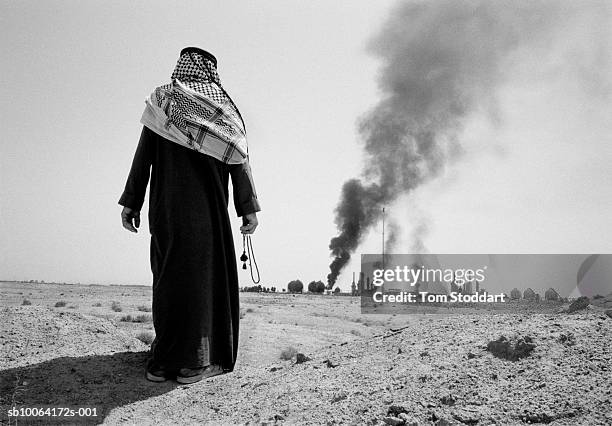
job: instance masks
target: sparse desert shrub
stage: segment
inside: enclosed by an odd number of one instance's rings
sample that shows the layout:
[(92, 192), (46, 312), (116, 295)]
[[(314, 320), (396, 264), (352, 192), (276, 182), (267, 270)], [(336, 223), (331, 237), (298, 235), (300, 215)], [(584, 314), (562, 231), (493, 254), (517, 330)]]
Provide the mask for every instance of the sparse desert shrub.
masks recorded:
[(144, 343), (145, 344), (149, 345), (153, 342), (154, 338), (154, 334), (150, 332), (141, 332), (135, 337)]
[(570, 313), (585, 309), (589, 306), (590, 302), (589, 298), (585, 296), (582, 296), (577, 299), (573, 301), (567, 309), (567, 313)]
[(357, 330), (353, 329), (349, 332), (352, 334), (359, 337), (361, 336), (361, 333)]
[(140, 314), (132, 319), (133, 322), (142, 323), (144, 323), (152, 321), (152, 317), (150, 315), (144, 314)]
[(304, 287), (303, 283), (299, 280), (294, 280), (290, 282), (289, 282), (287, 287), (289, 292), (294, 293), (300, 293), (302, 292)]
[(94, 307), (102, 307), (102, 303), (98, 302), (92, 305)]
[(569, 332), (565, 333), (561, 333), (558, 339), (559, 342), (567, 346), (574, 346), (576, 342), (573, 333)]
[(246, 314), (245, 311), (241, 309), (239, 314), (239, 318), (242, 319), (243, 319)]
[(123, 308), (121, 306), (119, 302), (113, 301), (111, 305), (111, 309), (115, 312), (122, 312)]
[(22, 302), (23, 307), (24, 306), (26, 305), (30, 305), (33, 303), (30, 300), (26, 299), (25, 298)]
[(593, 295), (593, 299), (600, 299), (604, 297), (605, 296), (603, 296), (599, 294), (598, 294), (594, 296)]
[(280, 359), (283, 360), (290, 360), (297, 355), (298, 352), (294, 347), (290, 346), (281, 351), (280, 355)]
[(496, 340), (489, 341), (487, 345), (487, 351), (491, 352), (496, 357), (512, 361), (516, 361), (522, 358), (529, 356), (536, 346), (532, 341), (531, 337), (527, 336), (509, 339), (502, 335)]
[(248, 313), (251, 313), (255, 311), (251, 308), (250, 308), (246, 309), (247, 314)]
[(120, 321), (122, 322), (126, 322), (143, 323), (150, 322), (153, 318), (149, 315), (143, 314), (135, 316), (129, 315), (129, 314), (122, 317), (121, 317)]
[(142, 305), (137, 307), (138, 311), (145, 312), (151, 312), (152, 310), (153, 309), (149, 306), (145, 305)]
[(67, 303), (68, 302), (63, 301), (60, 301), (56, 302), (54, 306), (57, 307), (65, 307)]
[(75, 305), (71, 305), (67, 307), (70, 309), (76, 309), (79, 307)]
[(306, 362), (311, 361), (311, 358), (302, 353), (297, 353), (296, 356), (296, 364), (298, 364)]

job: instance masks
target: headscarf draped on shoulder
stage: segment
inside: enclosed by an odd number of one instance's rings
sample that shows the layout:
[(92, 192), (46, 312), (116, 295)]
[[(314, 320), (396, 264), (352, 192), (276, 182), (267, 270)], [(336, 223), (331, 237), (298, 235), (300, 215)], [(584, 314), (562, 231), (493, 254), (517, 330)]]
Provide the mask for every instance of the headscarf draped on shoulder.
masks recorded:
[(169, 140), (229, 164), (238, 164), (246, 162), (248, 153), (245, 126), (238, 109), (221, 84), (217, 70), (217, 60), (213, 55), (199, 48), (189, 47), (182, 50), (178, 61), (171, 78), (171, 83), (157, 87), (145, 101), (146, 106), (141, 119), (142, 124)]

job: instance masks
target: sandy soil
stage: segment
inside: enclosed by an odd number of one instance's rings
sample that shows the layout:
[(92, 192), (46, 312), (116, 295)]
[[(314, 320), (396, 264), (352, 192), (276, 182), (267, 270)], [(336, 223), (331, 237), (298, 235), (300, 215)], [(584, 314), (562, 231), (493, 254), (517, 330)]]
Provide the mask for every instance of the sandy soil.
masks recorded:
[[(9, 407), (96, 407), (97, 417), (40, 417), (38, 423), (111, 424), (277, 424), (481, 424), (612, 424), (612, 349), (612, 322), (601, 307), (593, 306), (573, 314), (560, 313), (559, 306), (539, 314), (524, 308), (517, 312), (448, 310), (443, 314), (361, 315), (358, 297), (241, 293), (241, 347), (235, 372), (185, 387), (170, 381), (159, 384), (147, 382), (143, 375), (147, 346), (135, 337), (153, 330), (146, 311), (150, 301), (150, 288), (138, 287), (0, 283), (0, 420), (4, 424), (32, 424), (34, 419), (7, 418)], [(487, 342), (500, 336), (529, 336), (537, 346), (530, 356), (515, 362), (499, 359), (486, 350)], [(304, 362), (280, 359), (281, 351), (291, 346), (309, 358)], [(120, 321), (126, 316), (144, 315), (143, 322)], [(113, 300), (120, 306), (121, 312), (111, 310)], [(59, 300), (67, 303), (62, 307), (54, 307)], [(32, 305), (22, 305), (26, 298)]]

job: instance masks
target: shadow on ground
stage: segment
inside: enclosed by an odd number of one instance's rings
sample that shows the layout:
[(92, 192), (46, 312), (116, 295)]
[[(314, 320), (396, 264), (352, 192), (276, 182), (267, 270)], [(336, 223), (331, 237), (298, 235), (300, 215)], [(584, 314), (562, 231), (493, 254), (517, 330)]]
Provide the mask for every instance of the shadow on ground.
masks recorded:
[[(136, 401), (143, 400), (169, 392), (177, 386), (175, 382), (153, 383), (146, 380), (144, 376), (144, 367), (148, 352), (123, 352), (110, 355), (75, 357), (63, 357), (33, 365), (0, 371), (0, 423), (5, 424), (38, 424), (61, 423), (96, 424), (101, 423), (113, 408), (129, 404)], [(75, 409), (87, 407), (96, 408), (97, 417), (80, 417), (76, 414), (68, 417), (8, 418), (8, 409), (14, 406), (18, 408), (34, 407), (51, 408), (56, 407), (56, 414), (60, 407)]]

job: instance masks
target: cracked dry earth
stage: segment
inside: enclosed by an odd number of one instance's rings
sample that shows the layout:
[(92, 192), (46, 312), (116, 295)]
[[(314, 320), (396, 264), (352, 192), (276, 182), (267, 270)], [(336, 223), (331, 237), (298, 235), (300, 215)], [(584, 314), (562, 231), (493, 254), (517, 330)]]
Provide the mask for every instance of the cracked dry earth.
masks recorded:
[[(601, 425), (612, 424), (612, 356), (610, 347), (612, 320), (594, 306), (574, 314), (482, 313), (430, 315), (367, 316), (371, 324), (364, 324), (357, 305), (347, 297), (280, 296), (258, 295), (245, 298), (242, 306), (253, 306), (241, 325), (241, 354), (235, 372), (188, 386), (181, 386), (171, 381), (159, 384), (147, 382), (141, 374), (147, 347), (111, 319), (41, 306), (8, 306), (0, 309), (0, 343), (3, 355), (0, 361), (0, 418), (4, 424), (16, 424), (6, 416), (8, 406), (44, 406), (98, 407), (97, 418), (61, 419), (70, 423), (141, 424), (356, 424), (471, 425), (506, 424)], [(536, 346), (530, 355), (515, 362), (498, 359), (486, 350), (487, 342), (501, 336), (529, 336)], [(278, 351), (288, 343), (307, 356), (281, 362)]]

